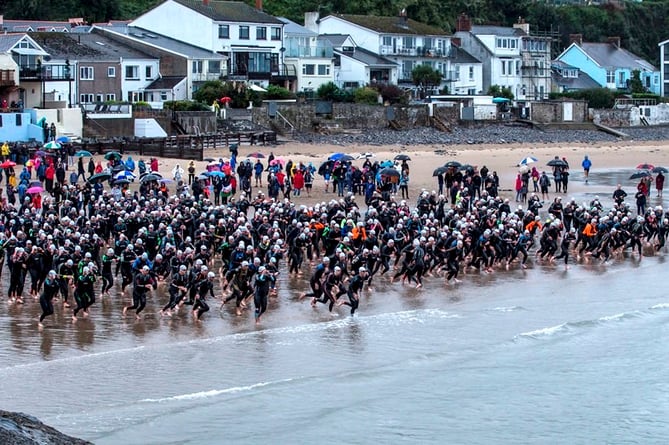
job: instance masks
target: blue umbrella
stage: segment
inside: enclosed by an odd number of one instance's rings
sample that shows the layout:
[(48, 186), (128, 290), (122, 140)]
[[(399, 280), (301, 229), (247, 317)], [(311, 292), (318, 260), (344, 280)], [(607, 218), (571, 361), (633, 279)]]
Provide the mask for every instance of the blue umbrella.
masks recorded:
[(43, 149), (44, 148), (48, 150), (60, 149), (61, 148), (61, 144), (55, 141), (51, 141), (43, 145)]
[(327, 159), (331, 160), (336, 161), (345, 156), (345, 153), (334, 153)]
[(205, 174), (205, 175), (210, 177), (215, 176), (223, 177), (226, 176), (223, 172), (219, 171), (211, 171), (206, 173)]
[(534, 157), (530, 156), (523, 158), (519, 163), (518, 165), (525, 165), (539, 161), (538, 160), (538, 159)]
[(66, 136), (61, 136), (56, 139), (57, 142), (62, 143), (68, 143), (70, 142), (70, 138)]
[(510, 99), (502, 97), (494, 97), (492, 100), (493, 103), (497, 104), (501, 103), (505, 103), (510, 102)]
[(394, 162), (389, 160), (385, 160), (387, 161), (384, 161), (379, 164), (381, 168), (391, 167), (394, 166)]
[(75, 153), (75, 156), (80, 157), (92, 157), (92, 154), (88, 151), (84, 150), (80, 150)]
[(132, 172), (128, 171), (122, 171), (115, 174), (114, 178), (118, 180), (124, 179), (132, 181), (134, 181), (136, 177)]

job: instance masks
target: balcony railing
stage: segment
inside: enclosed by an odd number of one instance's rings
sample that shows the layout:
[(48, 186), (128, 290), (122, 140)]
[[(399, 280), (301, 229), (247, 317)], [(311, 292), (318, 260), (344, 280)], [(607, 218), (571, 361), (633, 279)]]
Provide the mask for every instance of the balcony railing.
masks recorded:
[(219, 80), (223, 75), (224, 77), (224, 73), (192, 73), (193, 78), (192, 80), (196, 82), (203, 82), (208, 81)]
[(240, 80), (269, 80), (275, 78), (297, 78), (297, 73), (295, 67), (291, 65), (282, 64), (273, 66), (267, 71), (261, 71), (240, 63), (232, 67), (232, 68), (226, 77), (229, 79)]
[(37, 64), (35, 65), (20, 65), (19, 70), (19, 76), (20, 80), (69, 81), (74, 81), (73, 71), (69, 65), (49, 65)]
[(381, 46), (380, 51), (382, 55), (405, 56), (428, 57), (444, 57), (448, 56), (447, 51), (440, 49), (432, 47), (399, 48), (394, 48), (390, 46)]
[(333, 51), (332, 47), (324, 47), (302, 46), (298, 46), (294, 47), (288, 46), (284, 55), (284, 57), (314, 58), (333, 58)]

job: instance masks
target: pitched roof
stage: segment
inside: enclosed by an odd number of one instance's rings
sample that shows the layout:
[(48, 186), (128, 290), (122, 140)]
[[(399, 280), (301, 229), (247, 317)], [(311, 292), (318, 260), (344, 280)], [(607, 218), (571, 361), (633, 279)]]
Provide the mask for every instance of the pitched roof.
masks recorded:
[(452, 63), (461, 64), (482, 63), (478, 59), (460, 47), (455, 45), (451, 45), (451, 51), (450, 56)]
[(5, 53), (15, 46), (26, 34), (22, 33), (18, 34), (0, 34), (0, 52)]
[(372, 52), (360, 47), (356, 47), (353, 52), (343, 51), (339, 51), (335, 50), (336, 53), (342, 55), (346, 56), (365, 64), (371, 67), (397, 67), (397, 63), (384, 57), (378, 55)]
[(553, 83), (558, 86), (568, 91), (589, 89), (598, 88), (601, 86), (586, 73), (579, 70), (578, 77), (564, 77), (555, 71), (551, 73)]
[(28, 20), (12, 20), (4, 19), (2, 22), (2, 28), (8, 32), (17, 31), (24, 31), (29, 29), (32, 31), (49, 31), (54, 28), (58, 32), (70, 31), (72, 27), (71, 23), (64, 21), (50, 21)]
[(284, 29), (284, 36), (294, 36), (315, 37), (319, 35), (315, 32), (286, 18), (282, 17), (278, 17), (279, 20), (285, 24)]
[(201, 0), (172, 0), (216, 21), (262, 23), (281, 25), (283, 23), (275, 17), (252, 7), (243, 2), (211, 0), (206, 4)]
[(109, 33), (115, 40), (122, 39), (131, 39), (163, 50), (181, 55), (182, 57), (196, 59), (214, 59), (225, 60), (227, 57), (217, 53), (195, 46), (134, 26), (130, 27), (126, 25), (119, 25), (117, 26), (111, 26), (95, 27), (94, 33), (99, 34)]
[(439, 28), (419, 22), (409, 18), (403, 24), (403, 19), (397, 16), (372, 16), (362, 15), (334, 14), (333, 16), (380, 33), (410, 35), (438, 35), (445, 36), (449, 34)]
[(181, 82), (185, 79), (185, 77), (179, 76), (164, 76), (157, 79), (145, 88), (145, 90), (167, 90), (172, 89)]
[(337, 48), (342, 46), (350, 36), (347, 34), (322, 34), (317, 38), (320, 40), (325, 40), (329, 41), (334, 48)]
[(620, 48), (610, 43), (588, 43), (584, 42), (579, 47), (602, 67), (638, 69), (648, 71), (658, 71), (653, 65), (640, 57), (622, 48)]
[(474, 35), (491, 35), (503, 37), (520, 37), (526, 35), (524, 31), (518, 28), (504, 27), (500, 26), (484, 25), (473, 25), (470, 32)]
[(82, 61), (119, 61), (120, 58), (127, 59), (155, 59), (152, 56), (117, 42), (102, 35), (96, 34), (76, 34), (45, 32), (39, 33), (30, 33), (31, 37), (48, 52), (51, 57), (55, 59), (76, 59)]

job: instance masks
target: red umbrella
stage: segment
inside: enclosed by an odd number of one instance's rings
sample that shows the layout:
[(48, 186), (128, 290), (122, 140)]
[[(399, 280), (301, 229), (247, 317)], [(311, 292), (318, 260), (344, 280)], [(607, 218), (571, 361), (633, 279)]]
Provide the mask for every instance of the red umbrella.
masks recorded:
[(7, 168), (13, 167), (17, 165), (16, 163), (12, 161), (6, 160), (0, 164), (0, 168), (6, 169)]
[(219, 98), (219, 102), (226, 104), (232, 101), (232, 99), (230, 97), (226, 96)]
[(655, 168), (655, 166), (654, 165), (646, 163), (644, 163), (637, 165), (636, 169), (651, 170)]

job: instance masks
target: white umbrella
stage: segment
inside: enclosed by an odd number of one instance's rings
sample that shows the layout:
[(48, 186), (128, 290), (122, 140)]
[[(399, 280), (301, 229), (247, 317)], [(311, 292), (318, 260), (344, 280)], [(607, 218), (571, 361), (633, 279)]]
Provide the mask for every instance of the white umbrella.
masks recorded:
[(250, 84), (249, 87), (252, 91), (261, 92), (267, 92), (267, 90), (255, 84)]

